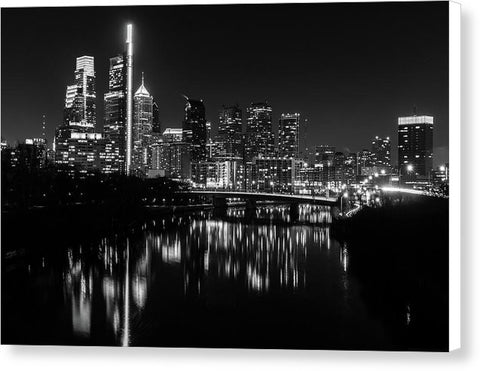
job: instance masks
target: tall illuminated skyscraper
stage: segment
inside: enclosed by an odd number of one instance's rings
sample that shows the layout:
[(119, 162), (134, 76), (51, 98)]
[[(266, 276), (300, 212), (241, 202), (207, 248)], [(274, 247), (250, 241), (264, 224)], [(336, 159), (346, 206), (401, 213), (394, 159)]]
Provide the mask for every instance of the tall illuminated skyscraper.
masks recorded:
[(247, 124), (246, 131), (245, 156), (247, 161), (251, 161), (255, 157), (268, 157), (274, 155), (274, 135), (272, 127), (272, 108), (267, 102), (262, 102), (258, 103), (251, 103), (250, 107), (247, 108)]
[(281, 117), (279, 121), (279, 132), (278, 137), (279, 153), (279, 157), (290, 158), (299, 158), (299, 142), (300, 120), (300, 114), (296, 113), (292, 114), (287, 113), (285, 114), (281, 114)]
[(129, 176), (131, 173), (132, 151), (132, 144), (133, 110), (133, 28), (132, 24), (128, 24), (127, 27), (126, 52), (126, 79), (127, 77), (126, 86), (126, 117), (127, 121), (126, 130), (126, 172)]
[(206, 146), (207, 142), (207, 133), (205, 113), (205, 107), (202, 100), (196, 100), (187, 98), (185, 109), (184, 119), (182, 127), (183, 133), (183, 140), (191, 146), (191, 161), (194, 162), (205, 161), (207, 154)]
[(415, 116), (401, 117), (398, 118), (398, 167), (401, 175), (414, 175), (422, 177), (427, 177), (433, 168), (433, 130), (434, 118), (431, 116)]
[(391, 145), (390, 138), (388, 137), (383, 138), (376, 136), (372, 142), (372, 150), (374, 166), (381, 167), (391, 167)]
[(150, 148), (152, 135), (153, 119), (153, 106), (154, 102), (152, 97), (144, 85), (144, 78), (142, 72), (142, 83), (134, 95), (134, 116), (132, 132), (133, 145), (132, 150), (132, 154), (131, 173), (136, 175), (143, 176), (147, 173), (150, 155)]
[(85, 174), (100, 169), (101, 154), (104, 144), (102, 134), (95, 133), (96, 115), (96, 98), (95, 81), (94, 58), (90, 56), (83, 56), (76, 59), (75, 79), (75, 83), (67, 86), (65, 99), (64, 114), (64, 122), (56, 129), (55, 138), (55, 162), (70, 172), (77, 172)]
[(116, 172), (125, 173), (126, 137), (126, 69), (125, 56), (123, 54), (110, 58), (109, 73), (109, 83), (108, 81), (109, 90), (104, 96), (104, 105), (105, 109), (104, 124), (104, 130), (106, 141), (106, 152), (105, 167), (101, 170), (106, 173), (112, 173)]
[(93, 132), (96, 124), (96, 94), (94, 62), (94, 57), (90, 56), (81, 56), (76, 59), (75, 80), (74, 84), (67, 86), (64, 110), (64, 124), (70, 127), (74, 127), (77, 132)]
[(242, 112), (239, 105), (229, 107), (223, 106), (219, 113), (219, 117), (218, 138), (220, 143), (222, 143), (223, 149), (226, 156), (241, 157), (242, 155)]

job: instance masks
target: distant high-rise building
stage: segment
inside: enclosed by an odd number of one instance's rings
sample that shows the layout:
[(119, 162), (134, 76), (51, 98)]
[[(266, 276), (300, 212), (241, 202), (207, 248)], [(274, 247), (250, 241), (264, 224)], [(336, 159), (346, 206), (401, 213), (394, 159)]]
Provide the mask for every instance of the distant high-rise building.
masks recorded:
[(242, 112), (239, 106), (235, 105), (236, 106), (223, 106), (219, 113), (218, 141), (223, 145), (223, 151), (225, 156), (238, 157), (242, 157)]
[(181, 142), (183, 137), (182, 130), (181, 128), (166, 128), (163, 133), (163, 140), (169, 142)]
[(300, 136), (299, 138), (300, 128), (300, 114), (296, 113), (292, 114), (287, 113), (281, 115), (279, 122), (279, 132), (278, 137), (279, 155), (280, 157), (289, 158), (299, 158), (299, 144)]
[(334, 146), (325, 145), (316, 146), (315, 155), (315, 166), (321, 168), (322, 178), (322, 183), (327, 184), (334, 181), (335, 174), (334, 167), (334, 160), (336, 151)]
[(185, 110), (184, 119), (182, 128), (183, 132), (183, 138), (184, 142), (191, 146), (191, 161), (196, 162), (205, 161), (207, 154), (206, 146), (207, 142), (207, 133), (205, 113), (205, 107), (202, 100), (187, 99)]
[(381, 168), (389, 169), (391, 166), (391, 145), (390, 138), (388, 137), (383, 138), (376, 136), (372, 142), (372, 151), (374, 166)]
[(159, 109), (158, 104), (157, 104), (154, 99), (153, 104), (153, 116), (152, 129), (153, 133), (161, 134), (161, 125), (159, 115)]
[(134, 117), (132, 130), (133, 148), (132, 153), (131, 174), (134, 174), (142, 176), (146, 175), (148, 169), (148, 165), (150, 161), (150, 156), (149, 147), (152, 143), (153, 111), (153, 98), (145, 87), (144, 82), (144, 77), (142, 72), (142, 81), (141, 85), (137, 90), (134, 96)]
[(345, 167), (346, 158), (345, 154), (342, 152), (335, 152), (333, 164), (334, 168), (334, 176), (335, 186), (340, 187), (344, 184), (346, 184), (346, 165)]
[(94, 57), (90, 56), (81, 56), (76, 59), (75, 80), (74, 84), (67, 86), (64, 111), (64, 125), (70, 127), (77, 132), (94, 132), (96, 121), (96, 86), (94, 64)]
[(357, 153), (351, 152), (353, 153), (350, 153), (346, 154), (345, 161), (345, 176), (347, 184), (355, 183), (356, 181), (356, 176), (358, 175), (357, 171)]
[(77, 57), (76, 63), (75, 76), (75, 83), (67, 86), (66, 93), (64, 111), (64, 122), (57, 128), (54, 142), (55, 148), (55, 162), (69, 171), (77, 171), (81, 173), (89, 173), (95, 171), (100, 170), (101, 158), (105, 148), (102, 134), (94, 132), (96, 117), (96, 103), (94, 58), (89, 56)]
[(109, 71), (109, 80), (108, 82), (109, 90), (104, 96), (104, 130), (107, 147), (106, 151), (108, 154), (105, 164), (105, 168), (101, 170), (106, 173), (112, 173), (116, 172), (125, 173), (126, 139), (126, 65), (124, 55), (119, 55), (114, 57), (110, 58)]
[(259, 103), (251, 103), (250, 107), (247, 108), (247, 124), (246, 129), (245, 156), (247, 161), (251, 161), (255, 157), (265, 157), (274, 156), (274, 135), (272, 125), (272, 108), (267, 102), (263, 102)]
[(189, 176), (190, 170), (185, 168), (187, 164), (189, 168), (191, 163), (186, 163), (185, 158), (189, 158), (189, 154), (186, 153), (189, 151), (189, 146), (182, 141), (182, 129), (178, 128), (166, 128), (159, 141), (151, 145), (152, 157), (151, 168), (151, 172), (161, 172), (161, 175), (172, 178), (186, 178)]
[(360, 175), (373, 175), (376, 171), (377, 173), (377, 168), (375, 167), (374, 158), (373, 152), (367, 149), (364, 149), (357, 153), (357, 174)]
[(422, 177), (427, 177), (430, 173), (433, 167), (433, 130), (434, 118), (431, 116), (415, 116), (401, 117), (398, 118), (398, 167), (401, 175), (414, 175)]
[(293, 191), (295, 176), (295, 159), (291, 158), (277, 158), (273, 157), (267, 158), (255, 157), (253, 160), (252, 179), (252, 190), (275, 192), (285, 192), (289, 193)]

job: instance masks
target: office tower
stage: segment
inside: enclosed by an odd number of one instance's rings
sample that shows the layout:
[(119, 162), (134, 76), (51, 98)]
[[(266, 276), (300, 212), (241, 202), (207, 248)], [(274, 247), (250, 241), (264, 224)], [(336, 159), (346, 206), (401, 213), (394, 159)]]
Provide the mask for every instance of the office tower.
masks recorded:
[(221, 151), (224, 152), (224, 156), (229, 157), (242, 157), (242, 112), (239, 106), (235, 105), (236, 106), (223, 106), (219, 113), (219, 124), (217, 141), (223, 146)]
[(334, 180), (336, 187), (340, 187), (344, 184), (346, 184), (346, 171), (345, 167), (346, 157), (344, 153), (342, 152), (335, 152), (333, 163), (334, 171)]
[(374, 164), (377, 168), (386, 170), (390, 170), (391, 164), (391, 145), (390, 138), (388, 137), (383, 138), (376, 136), (372, 142), (372, 153), (373, 157), (372, 159)]
[(316, 146), (315, 155), (315, 166), (321, 168), (322, 176), (322, 181), (324, 185), (326, 185), (334, 181), (334, 175), (335, 177), (334, 168), (335, 147), (327, 145)]
[(178, 128), (166, 128), (163, 133), (162, 136), (163, 136), (163, 140), (169, 142), (182, 142), (183, 135), (182, 134), (182, 129)]
[(206, 134), (207, 142), (210, 142), (212, 133), (212, 125), (211, 121), (206, 121)]
[(428, 177), (433, 166), (433, 130), (434, 118), (431, 116), (415, 116), (401, 117), (398, 118), (398, 166), (400, 175)]
[(195, 162), (205, 161), (207, 154), (206, 146), (207, 142), (207, 134), (205, 112), (205, 107), (202, 100), (197, 100), (186, 98), (187, 99), (182, 129), (183, 139), (191, 148), (191, 162)]
[(293, 189), (295, 178), (295, 160), (292, 158), (268, 158), (256, 157), (253, 159), (252, 174), (253, 178), (252, 185), (252, 189), (257, 191), (280, 192), (289, 193), (293, 191)]
[(144, 82), (144, 77), (142, 72), (142, 81), (141, 85), (137, 90), (134, 96), (134, 117), (132, 131), (132, 137), (133, 143), (131, 165), (131, 174), (142, 176), (146, 175), (150, 158), (149, 147), (152, 143), (153, 109), (153, 98), (145, 87)]
[(366, 176), (373, 175), (377, 170), (374, 163), (374, 157), (373, 153), (369, 150), (368, 149), (364, 149), (357, 153), (357, 174)]
[(87, 174), (100, 169), (100, 158), (104, 148), (104, 144), (102, 134), (94, 132), (96, 116), (96, 105), (94, 58), (89, 56), (77, 57), (76, 63), (75, 76), (75, 83), (67, 86), (66, 93), (64, 111), (64, 122), (56, 129), (55, 142), (55, 162), (62, 168), (72, 173), (77, 171), (81, 174)]
[(133, 46), (133, 27), (130, 23), (127, 27), (126, 52), (126, 119), (127, 123), (126, 128), (126, 172), (129, 176), (131, 172), (132, 152), (132, 137), (133, 115)]
[(180, 178), (184, 177), (184, 168), (183, 170), (184, 162), (182, 161), (186, 156), (186, 152), (189, 148), (182, 140), (182, 129), (172, 128), (166, 128), (162, 136), (159, 141), (151, 145), (152, 159), (152, 165), (150, 170), (149, 168), (149, 174), (164, 176), (172, 178)]
[(74, 73), (75, 79), (74, 84), (68, 85), (66, 90), (66, 94), (64, 110), (64, 125), (70, 127), (77, 132), (93, 132), (96, 124), (96, 97), (95, 82), (94, 57), (90, 56), (81, 56), (76, 59), (76, 68)]
[(299, 158), (299, 143), (300, 135), (299, 137), (300, 127), (300, 114), (296, 113), (292, 114), (287, 113), (281, 115), (279, 122), (278, 147), (279, 145), (279, 157), (288, 158)]
[(356, 182), (356, 176), (358, 175), (357, 171), (357, 153), (352, 152), (345, 155), (345, 177), (347, 184), (351, 184)]
[(108, 173), (115, 173), (113, 172), (125, 173), (126, 135), (126, 64), (124, 55), (119, 55), (114, 57), (110, 58), (109, 69), (109, 79), (108, 84), (109, 90), (104, 96), (104, 130), (107, 148), (106, 149), (107, 156), (105, 162), (105, 167), (101, 172)]
[(246, 161), (250, 161), (255, 157), (268, 157), (274, 155), (274, 135), (272, 125), (272, 108), (267, 102), (263, 102), (259, 103), (251, 103), (250, 107), (247, 108), (247, 125), (246, 130), (247, 138), (245, 144), (245, 153)]
[(161, 134), (161, 126), (159, 116), (159, 108), (157, 103), (153, 99), (153, 116), (152, 129), (153, 133), (157, 134)]

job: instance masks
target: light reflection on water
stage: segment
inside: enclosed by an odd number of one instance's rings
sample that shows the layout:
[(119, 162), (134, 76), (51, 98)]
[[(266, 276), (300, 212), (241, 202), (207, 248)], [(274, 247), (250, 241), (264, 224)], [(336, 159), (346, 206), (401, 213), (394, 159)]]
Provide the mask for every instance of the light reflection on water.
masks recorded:
[[(321, 207), (311, 208), (299, 207), (298, 220), (308, 224), (263, 224), (257, 221), (287, 221), (290, 216), (288, 207), (265, 206), (257, 209), (256, 222), (244, 222), (245, 209), (228, 209), (227, 220), (213, 218), (206, 212), (152, 221), (141, 226), (140, 230), (127, 238), (118, 236), (105, 237), (97, 245), (69, 247), (65, 253), (62, 278), (65, 307), (70, 308), (72, 338), (89, 340), (95, 338), (97, 342), (127, 346), (136, 344), (137, 337), (148, 331), (152, 323), (165, 320), (157, 318), (160, 311), (173, 308), (173, 313), (187, 309), (185, 300), (202, 300), (211, 306), (223, 301), (221, 292), (226, 289), (227, 296), (268, 298), (286, 295), (303, 297), (331, 290), (331, 286), (339, 285), (340, 296), (345, 298), (348, 287), (348, 255), (346, 246), (341, 246), (330, 238), (329, 225), (325, 224), (330, 218), (328, 209)], [(330, 276), (319, 278), (326, 271)], [(325, 300), (314, 296), (312, 300)], [(315, 227), (309, 223), (321, 223)]]

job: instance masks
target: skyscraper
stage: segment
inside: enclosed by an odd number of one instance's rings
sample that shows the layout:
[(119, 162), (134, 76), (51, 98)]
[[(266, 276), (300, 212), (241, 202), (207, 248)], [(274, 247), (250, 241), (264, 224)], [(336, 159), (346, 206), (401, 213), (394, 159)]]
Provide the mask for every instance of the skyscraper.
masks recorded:
[(232, 157), (242, 157), (242, 112), (239, 106), (235, 105), (236, 106), (223, 106), (219, 113), (218, 141), (222, 143), (224, 155)]
[(161, 134), (161, 125), (159, 115), (159, 108), (157, 103), (153, 99), (153, 118), (152, 129), (153, 133), (160, 134)]
[(388, 137), (383, 138), (376, 136), (372, 142), (373, 165), (379, 168), (385, 168), (385, 171), (391, 167), (391, 145), (390, 138)]
[(106, 142), (106, 151), (105, 168), (101, 170), (106, 173), (120, 172), (124, 174), (125, 170), (126, 138), (126, 68), (125, 57), (123, 54), (110, 58), (109, 73), (109, 83), (108, 81), (109, 90), (104, 96), (104, 130)]
[(279, 144), (279, 157), (290, 158), (299, 158), (299, 142), (300, 120), (300, 114), (296, 113), (292, 114), (286, 113), (287, 114), (282, 113), (280, 118), (279, 123), (278, 146)]
[(415, 116), (401, 117), (398, 118), (398, 167), (401, 175), (414, 175), (424, 177), (428, 176), (433, 167), (433, 130), (434, 118), (431, 116)]
[(335, 172), (334, 163), (335, 153), (336, 151), (334, 146), (325, 145), (321, 145), (316, 147), (315, 156), (315, 166), (321, 168), (322, 180), (323, 184), (327, 184), (334, 181)]
[(144, 82), (144, 77), (142, 72), (142, 81), (141, 85), (137, 90), (134, 96), (134, 116), (132, 132), (133, 145), (132, 152), (131, 174), (143, 176), (147, 173), (148, 164), (151, 156), (149, 147), (152, 143), (153, 109), (153, 98), (145, 87)]
[(93, 132), (96, 124), (96, 94), (94, 62), (94, 57), (90, 56), (81, 56), (76, 59), (75, 80), (74, 84), (67, 86), (64, 110), (64, 125), (74, 128), (78, 132)]
[(89, 56), (84, 56), (76, 58), (75, 83), (67, 86), (66, 93), (64, 111), (64, 122), (56, 129), (55, 140), (55, 162), (59, 165), (65, 166), (68, 171), (78, 171), (81, 173), (88, 173), (99, 169), (101, 154), (103, 152), (104, 144), (102, 134), (94, 132), (96, 117), (96, 103), (94, 58)]
[(184, 142), (190, 145), (191, 157), (191, 161), (194, 162), (205, 161), (207, 153), (206, 147), (207, 141), (207, 133), (205, 113), (205, 107), (202, 100), (196, 100), (188, 98), (185, 107), (184, 119), (182, 127), (183, 138)]
[(132, 150), (132, 141), (133, 107), (133, 27), (130, 23), (127, 26), (126, 53), (126, 75), (127, 79), (126, 84), (126, 117), (127, 121), (126, 130), (126, 172), (129, 176), (131, 172)]
[(246, 132), (247, 136), (245, 146), (245, 156), (247, 161), (251, 161), (255, 157), (268, 157), (274, 155), (274, 135), (272, 125), (272, 108), (267, 102), (262, 102), (258, 103), (251, 103), (250, 107), (247, 108), (247, 123)]

